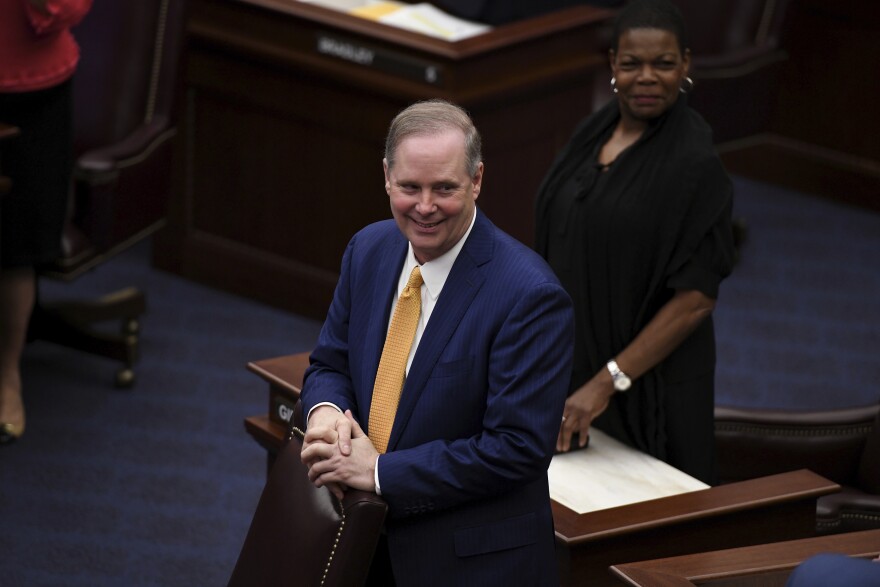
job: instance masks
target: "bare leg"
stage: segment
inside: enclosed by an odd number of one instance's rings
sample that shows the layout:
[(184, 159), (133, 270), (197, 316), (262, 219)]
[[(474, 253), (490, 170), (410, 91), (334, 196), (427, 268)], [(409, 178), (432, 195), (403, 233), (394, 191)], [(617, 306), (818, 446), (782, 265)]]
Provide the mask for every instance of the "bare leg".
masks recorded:
[(20, 360), (25, 343), (30, 316), (34, 306), (36, 282), (33, 268), (15, 268), (0, 271), (0, 437), (19, 437), (25, 430), (25, 413), (22, 398), (22, 387), (20, 371)]

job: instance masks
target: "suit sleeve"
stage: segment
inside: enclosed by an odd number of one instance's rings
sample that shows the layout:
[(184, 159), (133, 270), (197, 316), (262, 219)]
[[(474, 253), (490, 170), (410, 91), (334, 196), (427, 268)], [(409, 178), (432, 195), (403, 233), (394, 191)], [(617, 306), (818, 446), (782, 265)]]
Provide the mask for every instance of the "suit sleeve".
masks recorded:
[(343, 410), (350, 409), (357, 416), (356, 405), (350, 372), (348, 327), (351, 308), (350, 298), (352, 259), (356, 237), (349, 242), (344, 254), (339, 278), (327, 317), (319, 335), (318, 341), (310, 356), (310, 365), (305, 373), (301, 398), (303, 405), (303, 413), (307, 414), (319, 402), (331, 402)]

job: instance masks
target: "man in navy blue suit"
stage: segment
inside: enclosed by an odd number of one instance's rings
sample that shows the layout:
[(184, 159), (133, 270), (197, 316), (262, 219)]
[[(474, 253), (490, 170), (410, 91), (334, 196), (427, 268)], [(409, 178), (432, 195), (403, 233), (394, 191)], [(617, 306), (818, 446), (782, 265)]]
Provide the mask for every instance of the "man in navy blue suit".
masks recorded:
[[(383, 164), (393, 219), (372, 224), (354, 235), (345, 252), (335, 294), (304, 380), (302, 399), (308, 425), (302, 455), (312, 481), (340, 495), (347, 487), (378, 492), (390, 506), (384, 536), (374, 559), (371, 582), (378, 585), (499, 585), (558, 586), (547, 475), (569, 385), (573, 337), (571, 301), (547, 265), (533, 251), (497, 229), (476, 206), (484, 174), (479, 134), (462, 108), (440, 100), (415, 103), (397, 115), (389, 128)], [(408, 359), (405, 381), (384, 453), (370, 441), (370, 411), (377, 371), (395, 303), (415, 266), (421, 270), (421, 313)]]

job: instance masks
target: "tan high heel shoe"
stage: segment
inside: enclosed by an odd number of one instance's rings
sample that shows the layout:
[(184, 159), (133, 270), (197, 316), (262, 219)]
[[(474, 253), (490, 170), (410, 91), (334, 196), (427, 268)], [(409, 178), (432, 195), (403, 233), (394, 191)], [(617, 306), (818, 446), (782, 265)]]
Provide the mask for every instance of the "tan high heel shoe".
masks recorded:
[(0, 445), (6, 445), (14, 442), (21, 437), (24, 431), (24, 426), (20, 427), (20, 428), (10, 423), (0, 423)]

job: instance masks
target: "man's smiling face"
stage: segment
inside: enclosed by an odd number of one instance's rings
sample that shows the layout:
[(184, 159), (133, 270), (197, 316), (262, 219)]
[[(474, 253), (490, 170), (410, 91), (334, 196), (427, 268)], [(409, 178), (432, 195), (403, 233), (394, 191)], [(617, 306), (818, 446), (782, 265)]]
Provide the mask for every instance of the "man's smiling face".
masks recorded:
[(458, 129), (450, 129), (437, 134), (417, 134), (404, 138), (397, 147), (392, 168), (384, 161), (386, 189), (390, 199), (391, 210), (399, 228), (412, 245), (417, 260), (422, 264), (437, 258), (451, 249), (467, 232), (475, 212), (475, 203), (480, 191), (484, 164), (479, 164), (472, 178), (467, 171), (464, 134)]

